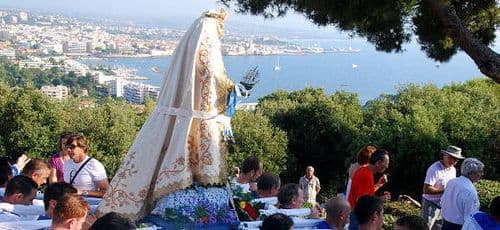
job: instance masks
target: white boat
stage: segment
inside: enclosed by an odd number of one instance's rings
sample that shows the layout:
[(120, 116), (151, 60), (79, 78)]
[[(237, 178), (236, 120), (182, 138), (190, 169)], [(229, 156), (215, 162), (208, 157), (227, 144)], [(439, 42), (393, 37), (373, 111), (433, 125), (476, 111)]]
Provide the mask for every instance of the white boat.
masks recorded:
[(352, 64), (352, 67), (353, 69), (358, 67), (358, 65), (356, 64)]
[(156, 66), (153, 66), (151, 69), (151, 71), (155, 73), (159, 73), (160, 72), (160, 68)]
[(278, 58), (277, 62), (274, 66), (274, 71), (280, 71), (281, 69), (281, 67), (279, 63), (279, 58)]

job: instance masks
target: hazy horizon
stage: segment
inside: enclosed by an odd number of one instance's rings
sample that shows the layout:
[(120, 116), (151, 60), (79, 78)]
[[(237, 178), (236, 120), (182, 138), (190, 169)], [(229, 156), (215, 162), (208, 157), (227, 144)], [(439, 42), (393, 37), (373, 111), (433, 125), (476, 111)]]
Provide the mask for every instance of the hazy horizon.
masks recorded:
[(234, 8), (227, 8), (222, 4), (218, 4), (213, 0), (189, 0), (177, 1), (145, 0), (140, 2), (129, 0), (112, 0), (100, 1), (96, 0), (78, 1), (54, 0), (24, 0), (20, 1), (0, 2), (0, 7), (17, 8), (31, 10), (38, 10), (47, 12), (62, 13), (66, 15), (83, 16), (95, 16), (111, 18), (117, 18), (141, 23), (145, 23), (167, 25), (179, 28), (186, 28), (203, 12), (212, 9), (224, 8), (228, 13), (228, 18), (225, 23), (230, 28), (242, 29), (240, 25), (245, 25), (248, 32), (261, 32), (264, 30), (271, 30), (275, 29), (279, 32), (300, 33), (309, 32), (313, 36), (338, 36), (347, 37), (346, 33), (339, 31), (332, 26), (320, 27), (314, 24), (304, 17), (293, 12), (289, 12), (284, 18), (265, 19), (261, 16), (242, 15), (234, 12)]
[[(242, 15), (234, 12), (235, 8), (228, 8), (214, 0), (191, 0), (175, 1), (153, 0), (134, 1), (132, 0), (108, 0), (104, 1), (94, 0), (78, 1), (56, 0), (32, 0), (12, 1), (0, 0), (0, 7), (42, 11), (47, 12), (60, 13), (69, 16), (107, 18), (111, 19), (126, 20), (127, 22), (142, 23), (153, 25), (164, 26), (175, 29), (186, 29), (201, 13), (211, 9), (225, 8), (228, 13), (228, 17), (225, 23), (227, 30), (233, 32), (242, 32), (250, 34), (262, 34), (271, 33), (275, 35), (298, 36), (305, 38), (330, 39), (350, 39), (347, 32), (340, 31), (333, 26), (320, 27), (316, 25), (303, 16), (291, 11), (284, 17), (269, 19), (265, 19), (261, 16)], [(500, 45), (500, 31), (496, 30), (497, 38), (490, 47), (497, 52)], [(414, 36), (411, 43), (403, 45), (404, 48), (417, 41)], [(365, 38), (354, 37), (358, 39), (366, 41)]]

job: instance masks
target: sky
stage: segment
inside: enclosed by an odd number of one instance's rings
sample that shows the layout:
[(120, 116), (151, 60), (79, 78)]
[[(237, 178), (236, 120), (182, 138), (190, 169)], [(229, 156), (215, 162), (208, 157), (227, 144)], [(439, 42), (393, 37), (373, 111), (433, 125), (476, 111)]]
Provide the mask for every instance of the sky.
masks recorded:
[(263, 25), (269, 30), (275, 29), (286, 30), (307, 31), (317, 33), (323, 33), (327, 35), (332, 35), (346, 36), (346, 34), (341, 33), (332, 27), (318, 27), (304, 17), (291, 12), (283, 18), (271, 19), (265, 19), (261, 16), (253, 16), (234, 13), (234, 9), (229, 9), (214, 0), (107, 0), (0, 0), (0, 7), (14, 7), (28, 9), (63, 12), (66, 14), (98, 15), (97, 16), (117, 17), (132, 20), (137, 20), (145, 22), (165, 22), (174, 21), (181, 27), (187, 27), (193, 21), (203, 12), (212, 9), (226, 8), (229, 15), (226, 21), (226, 25), (232, 26), (244, 25), (250, 33), (254, 29), (256, 33)]
[[(0, 7), (12, 7), (26, 9), (34, 9), (49, 12), (61, 12), (66, 15), (85, 16), (94, 16), (123, 19), (128, 22), (134, 22), (163, 25), (173, 29), (186, 29), (194, 20), (200, 16), (202, 12), (212, 9), (226, 8), (229, 15), (225, 22), (226, 30), (230, 32), (244, 32), (250, 34), (273, 34), (298, 36), (308, 38), (349, 39), (347, 33), (338, 31), (335, 27), (331, 26), (325, 27), (319, 27), (311, 22), (302, 15), (290, 11), (284, 18), (265, 19), (261, 16), (242, 15), (234, 12), (234, 8), (229, 9), (214, 0), (0, 0)], [(500, 39), (497, 38), (492, 48), (497, 51), (500, 46)], [(497, 37), (500, 37), (500, 31), (497, 29)], [(364, 40), (363, 38), (354, 38)]]

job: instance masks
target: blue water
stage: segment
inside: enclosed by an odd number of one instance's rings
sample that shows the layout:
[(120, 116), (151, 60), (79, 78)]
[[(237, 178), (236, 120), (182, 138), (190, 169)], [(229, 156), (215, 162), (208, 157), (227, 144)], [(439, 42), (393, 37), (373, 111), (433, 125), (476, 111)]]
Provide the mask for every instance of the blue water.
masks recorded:
[[(398, 87), (411, 83), (416, 83), (420, 84), (431, 83), (441, 86), (450, 84), (454, 82), (461, 82), (483, 76), (469, 57), (461, 51), (447, 63), (442, 63), (437, 67), (437, 63), (426, 57), (417, 44), (408, 44), (404, 53), (392, 53), (378, 52), (369, 44), (363, 41), (349, 40), (331, 42), (325, 41), (308, 42), (312, 45), (317, 44), (325, 48), (351, 46), (362, 50), (358, 53), (336, 53), (294, 56), (281, 55), (277, 56), (228, 56), (224, 57), (225, 66), (228, 74), (234, 81), (239, 81), (248, 69), (253, 66), (259, 66), (261, 80), (252, 92), (252, 96), (243, 101), (248, 102), (255, 102), (260, 97), (268, 94), (278, 89), (289, 90), (297, 90), (308, 86), (325, 88), (326, 92), (331, 93), (340, 90), (357, 93), (362, 103), (377, 97), (382, 94), (396, 94)], [(100, 64), (115, 66), (121, 66), (138, 69), (137, 75), (150, 78), (141, 82), (159, 86), (163, 77), (163, 73), (167, 70), (170, 57), (158, 57), (156, 58), (119, 58), (88, 60), (82, 60), (82, 62), (93, 65)], [(151, 66), (157, 66), (161, 69), (161, 73), (155, 73), (151, 71)], [(274, 66), (279, 61), (282, 71), (274, 71)], [(358, 68), (352, 68), (353, 63)], [(307, 41), (303, 42), (307, 45)]]

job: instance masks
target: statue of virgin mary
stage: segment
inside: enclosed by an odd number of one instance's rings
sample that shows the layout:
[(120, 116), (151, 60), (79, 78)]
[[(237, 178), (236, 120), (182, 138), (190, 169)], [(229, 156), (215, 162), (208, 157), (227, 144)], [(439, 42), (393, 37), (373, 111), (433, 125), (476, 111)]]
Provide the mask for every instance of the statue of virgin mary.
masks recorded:
[(218, 12), (207, 12), (194, 22), (179, 43), (171, 59), (170, 65), (164, 77), (156, 107), (139, 132), (128, 153), (112, 180), (108, 191), (97, 209), (97, 214), (104, 214), (112, 211), (120, 213), (135, 221), (150, 213), (161, 198), (180, 190), (184, 190), (196, 183), (202, 185), (212, 185), (227, 183), (226, 168), (226, 147), (224, 134), (229, 134), (230, 122), (228, 111), (232, 111), (233, 101), (231, 97), (238, 88), (226, 75), (221, 52), (221, 38), (223, 30), (223, 23), (226, 13), (222, 10)]

